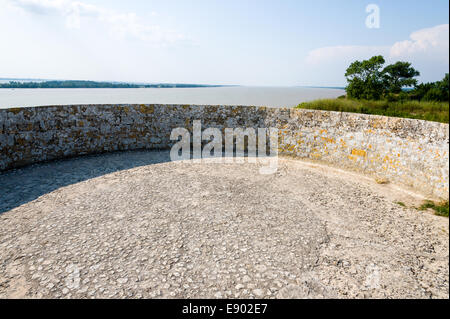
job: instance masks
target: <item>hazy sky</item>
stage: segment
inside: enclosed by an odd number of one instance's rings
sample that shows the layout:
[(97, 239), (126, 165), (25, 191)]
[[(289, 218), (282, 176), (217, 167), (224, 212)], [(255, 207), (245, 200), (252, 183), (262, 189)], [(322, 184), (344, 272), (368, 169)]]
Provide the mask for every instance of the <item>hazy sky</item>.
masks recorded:
[[(420, 81), (440, 80), (449, 69), (449, 0), (416, 1), (410, 0), (381, 0), (377, 1), (347, 0), (284, 0), (265, 1), (261, 0), (126, 0), (0, 0), (0, 77), (11, 77), (160, 82), (290, 86), (294, 85), (345, 86), (345, 69), (351, 61), (382, 53), (390, 61), (403, 60), (410, 61), (422, 74)], [(373, 3), (380, 7), (380, 28), (366, 28), (366, 6)]]

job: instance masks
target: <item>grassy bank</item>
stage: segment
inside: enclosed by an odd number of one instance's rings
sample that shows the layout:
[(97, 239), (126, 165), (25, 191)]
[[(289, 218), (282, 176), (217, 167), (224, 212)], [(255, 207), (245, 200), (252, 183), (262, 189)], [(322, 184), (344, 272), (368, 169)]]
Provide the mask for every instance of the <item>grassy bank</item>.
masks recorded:
[(342, 98), (337, 99), (324, 99), (301, 103), (297, 108), (331, 111), (349, 112), (356, 113), (380, 115), (395, 117), (418, 119), (445, 123), (449, 123), (449, 102), (430, 102), (408, 101), (400, 102), (378, 101), (353, 100)]
[(434, 210), (435, 214), (439, 216), (448, 217), (449, 217), (449, 202), (447, 201), (439, 203), (437, 203), (437, 204), (431, 201), (427, 201), (419, 208), (419, 210), (425, 210), (430, 209)]

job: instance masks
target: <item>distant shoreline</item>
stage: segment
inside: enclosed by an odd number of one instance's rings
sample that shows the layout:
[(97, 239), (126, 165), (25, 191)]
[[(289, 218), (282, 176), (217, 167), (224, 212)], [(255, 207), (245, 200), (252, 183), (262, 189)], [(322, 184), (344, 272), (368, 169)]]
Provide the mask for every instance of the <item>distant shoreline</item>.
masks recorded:
[(306, 88), (310, 88), (327, 89), (332, 89), (345, 90), (346, 88), (347, 87), (331, 86), (298, 86), (296, 87)]
[(129, 82), (107, 81), (95, 81), (73, 80), (56, 80), (24, 78), (0, 78), (0, 89), (17, 89), (52, 88), (52, 89), (61, 88), (65, 89), (74, 88), (86, 89), (91, 88), (209, 88), (232, 87), (257, 87), (261, 88), (266, 87), (281, 87), (286, 88), (288, 87), (297, 88), (337, 89), (342, 90), (346, 87), (332, 86), (303, 86), (299, 85), (287, 86), (277, 86), (241, 85), (192, 84), (186, 83), (151, 83)]
[(10, 81), (6, 83), (0, 83), (0, 88), (13, 89), (25, 89), (46, 88), (50, 88), (54, 89), (58, 88), (62, 88), (66, 89), (71, 88), (80, 88), (84, 89), (91, 88), (197, 88), (218, 87), (222, 87), (222, 85), (213, 85), (193, 84), (171, 83), (142, 84), (134, 83), (107, 82), (68, 80), (60, 81), (56, 80), (50, 81)]

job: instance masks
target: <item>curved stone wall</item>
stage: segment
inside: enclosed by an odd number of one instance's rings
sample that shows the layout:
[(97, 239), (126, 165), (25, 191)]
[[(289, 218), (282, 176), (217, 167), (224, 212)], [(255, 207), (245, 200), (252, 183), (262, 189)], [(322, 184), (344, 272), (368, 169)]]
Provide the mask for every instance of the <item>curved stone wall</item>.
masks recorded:
[(73, 105), (6, 109), (0, 110), (0, 171), (19, 167), (38, 162), (79, 155), (122, 150), (145, 149), (163, 149), (171, 147), (170, 134), (173, 128), (184, 127), (192, 130), (192, 121), (201, 120), (203, 128), (216, 127), (221, 129), (239, 127), (277, 127), (279, 131), (279, 153), (319, 161), (338, 167), (358, 171), (412, 187), (430, 196), (448, 199), (449, 167), (449, 125), (445, 124), (416, 120), (357, 114), (283, 108), (278, 109), (261, 107), (231, 106), (149, 105)]

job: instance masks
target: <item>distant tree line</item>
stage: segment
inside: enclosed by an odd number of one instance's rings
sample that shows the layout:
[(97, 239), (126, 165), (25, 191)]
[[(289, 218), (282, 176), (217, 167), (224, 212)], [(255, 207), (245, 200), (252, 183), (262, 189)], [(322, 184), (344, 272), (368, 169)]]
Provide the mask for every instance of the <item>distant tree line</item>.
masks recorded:
[(447, 73), (443, 80), (431, 83), (426, 83), (418, 84), (416, 77), (420, 75), (420, 72), (413, 68), (409, 62), (398, 62), (394, 64), (383, 67), (385, 63), (383, 56), (375, 56), (367, 60), (353, 62), (348, 68), (345, 75), (349, 84), (346, 88), (347, 96), (354, 99), (377, 100), (383, 99), (395, 101), (402, 100), (439, 101), (441, 102), (449, 101), (449, 74)]
[(33, 82), (25, 82), (11, 81), (7, 83), (0, 84), (0, 88), (184, 88), (207, 87), (213, 87), (208, 85), (188, 84), (139, 84), (123, 83), (107, 82), (85, 81), (74, 81), (55, 81)]

